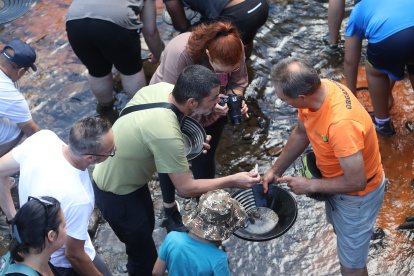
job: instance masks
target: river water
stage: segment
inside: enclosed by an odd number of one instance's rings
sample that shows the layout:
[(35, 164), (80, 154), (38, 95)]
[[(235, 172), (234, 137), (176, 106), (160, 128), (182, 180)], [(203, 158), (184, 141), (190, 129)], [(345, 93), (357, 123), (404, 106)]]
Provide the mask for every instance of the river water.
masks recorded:
[[(251, 118), (239, 127), (228, 126), (219, 149), (218, 160), (218, 174), (223, 175), (244, 170), (250, 170), (258, 163), (260, 173), (265, 172), (278, 155), (296, 122), (296, 111), (277, 99), (269, 79), (270, 68), (281, 58), (292, 56), (306, 59), (318, 69), (323, 77), (342, 80), (342, 53), (325, 53), (322, 38), (327, 32), (327, 1), (303, 0), (290, 0), (282, 1), (272, 0), (269, 20), (256, 37), (254, 52), (248, 64), (251, 82), (246, 92)], [(64, 20), (70, 0), (51, 1), (45, 0), (39, 2), (23, 17), (0, 27), (0, 44), (16, 37), (26, 40), (36, 48), (38, 56), (37, 63), (39, 70), (35, 73), (28, 73), (19, 83), (31, 107), (34, 118), (42, 128), (51, 129), (66, 141), (68, 128), (77, 119), (94, 114), (94, 100), (88, 88), (85, 69), (73, 53), (67, 41)], [(413, 232), (396, 229), (407, 217), (414, 214), (412, 182), (413, 178), (413, 134), (405, 125), (413, 120), (414, 95), (408, 81), (397, 83), (394, 92), (395, 104), (391, 111), (398, 134), (390, 138), (378, 138), (385, 171), (389, 181), (384, 203), (377, 222), (379, 237), (371, 244), (368, 268), (370, 275), (414, 275)], [(232, 236), (224, 245), (229, 257), (231, 271), (235, 275), (340, 275), (336, 252), (336, 242), (332, 227), (325, 222), (324, 205), (304, 196), (295, 196), (299, 209), (296, 223), (286, 234), (272, 241), (258, 243), (244, 241)], [(104, 223), (98, 230), (96, 244), (98, 251), (102, 253), (115, 274), (124, 275), (125, 260), (122, 247)], [(165, 24), (159, 15), (158, 24), (163, 40), (167, 41), (176, 34), (171, 27)], [(154, 237), (159, 245), (165, 233), (158, 218)], [(153, 192), (157, 217), (161, 218), (159, 190), (155, 188)], [(371, 109), (367, 92), (361, 91), (358, 96), (367, 109)], [(366, 86), (365, 73), (361, 66), (359, 77), (359, 86)], [(120, 108), (125, 102), (125, 95), (118, 94)], [(293, 165), (287, 173), (297, 173), (297, 167)], [(347, 0), (346, 15), (353, 8)], [(2, 253), (7, 242), (1, 239), (0, 243), (3, 247)], [(162, 2), (157, 0), (158, 7), (162, 9)]]

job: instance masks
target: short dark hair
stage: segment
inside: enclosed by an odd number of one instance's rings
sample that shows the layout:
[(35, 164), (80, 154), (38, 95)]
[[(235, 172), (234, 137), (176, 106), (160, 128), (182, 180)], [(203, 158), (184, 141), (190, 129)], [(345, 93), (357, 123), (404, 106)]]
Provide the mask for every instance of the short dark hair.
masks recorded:
[(294, 58), (286, 58), (279, 61), (273, 68), (271, 74), (271, 78), (273, 82), (277, 89), (280, 88), (283, 94), (291, 98), (296, 99), (300, 95), (309, 95), (315, 92), (321, 85), (321, 81), (315, 69), (304, 61)]
[[(13, 259), (19, 262), (23, 261), (22, 256), (18, 253), (31, 253), (29, 252), (40, 253), (45, 247), (45, 238), (50, 230), (52, 230), (59, 234), (59, 226), (62, 222), (59, 213), (61, 209), (60, 202), (52, 197), (44, 196), (37, 199), (28, 201), (18, 210), (12, 221), (12, 239), (10, 245), (10, 251)], [(47, 202), (47, 204), (42, 202), (42, 201)]]
[(177, 103), (181, 104), (185, 103), (188, 99), (193, 98), (198, 102), (201, 102), (202, 100), (210, 95), (212, 89), (220, 85), (220, 81), (215, 73), (209, 69), (201, 65), (190, 65), (185, 68), (181, 73), (178, 78), (174, 88), (172, 94)]
[(79, 154), (84, 154), (90, 152), (98, 152), (101, 148), (101, 139), (104, 135), (110, 131), (111, 127), (111, 123), (107, 120), (102, 118), (96, 117), (88, 117), (77, 121), (71, 128), (69, 134), (69, 142), (68, 144), (71, 150)]

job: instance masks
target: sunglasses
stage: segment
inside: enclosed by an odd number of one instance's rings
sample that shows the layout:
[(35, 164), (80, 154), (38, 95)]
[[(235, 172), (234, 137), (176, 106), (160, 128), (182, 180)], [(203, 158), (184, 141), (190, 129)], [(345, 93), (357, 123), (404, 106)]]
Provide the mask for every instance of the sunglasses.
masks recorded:
[(49, 222), (49, 216), (48, 207), (53, 206), (56, 204), (54, 203), (42, 198), (40, 198), (29, 196), (28, 198), (28, 202), (33, 200), (40, 203), (43, 207), (45, 211), (45, 219), (46, 217), (45, 223), (45, 231), (46, 233), (46, 229)]

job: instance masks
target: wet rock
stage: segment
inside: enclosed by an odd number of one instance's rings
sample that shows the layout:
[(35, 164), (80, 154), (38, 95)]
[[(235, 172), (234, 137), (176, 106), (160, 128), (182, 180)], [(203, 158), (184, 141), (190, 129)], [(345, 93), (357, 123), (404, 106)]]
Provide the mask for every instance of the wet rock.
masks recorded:
[(88, 231), (89, 234), (92, 239), (95, 235), (99, 225), (102, 221), (102, 217), (100, 212), (99, 209), (95, 208), (89, 220)]
[(405, 127), (405, 128), (411, 132), (413, 132), (414, 130), (414, 123), (411, 121), (407, 121), (407, 123), (406, 121), (404, 125)]
[(274, 147), (268, 150), (267, 153), (272, 156), (275, 157), (279, 156), (283, 150), (283, 147), (279, 146), (275, 147)]
[(409, 230), (414, 229), (414, 216), (408, 216), (405, 221), (405, 222), (398, 226), (398, 229), (401, 230)]
[(280, 145), (284, 143), (284, 140), (282, 139), (270, 139), (269, 141), (265, 143), (262, 147), (265, 149), (270, 149)]

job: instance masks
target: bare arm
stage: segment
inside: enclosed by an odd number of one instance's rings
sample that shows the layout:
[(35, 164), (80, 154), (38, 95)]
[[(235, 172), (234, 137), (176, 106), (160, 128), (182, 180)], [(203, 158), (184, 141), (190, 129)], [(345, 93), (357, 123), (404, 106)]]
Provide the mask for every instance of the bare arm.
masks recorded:
[(18, 162), (12, 156), (11, 152), (8, 153), (0, 158), (0, 206), (9, 221), (11, 219), (16, 215), (16, 210), (13, 202), (10, 190), (9, 182), (8, 181), (8, 177), (19, 171), (20, 166)]
[(158, 29), (156, 25), (156, 13), (155, 0), (146, 0), (143, 9), (140, 14), (141, 20), (143, 24), (142, 32), (145, 40), (152, 54), (151, 62), (156, 63), (159, 61), (163, 47), (163, 43), (162, 43)]
[(241, 188), (249, 188), (254, 184), (260, 182), (260, 176), (258, 173), (250, 172), (242, 172), (235, 174), (223, 177), (211, 179), (199, 179), (195, 180), (190, 172), (186, 172), (182, 173), (169, 173), (169, 176), (178, 192), (184, 196), (197, 196), (212, 190), (234, 187)]
[(187, 19), (185, 13), (184, 8), (181, 1), (179, 0), (168, 0), (170, 1), (165, 1), (165, 5), (168, 12), (172, 20), (173, 25), (176, 30), (180, 32), (185, 32), (189, 30), (191, 25), (190, 26), (190, 22)]
[(28, 137), (35, 133), (39, 131), (40, 129), (36, 123), (32, 120), (30, 120), (27, 122), (17, 124), (18, 126), (23, 132), (26, 136), (27, 137)]
[(356, 89), (358, 69), (359, 64), (360, 60), (362, 44), (362, 38), (355, 35), (353, 36), (345, 38), (345, 46), (344, 69), (344, 73), (346, 81), (346, 84), (351, 91), (355, 94), (356, 93)]
[(81, 240), (75, 239), (69, 236), (67, 236), (66, 242), (65, 255), (71, 264), (73, 268), (79, 275), (92, 276), (94, 275), (101, 276), (102, 274), (96, 267), (93, 262), (90, 258), (85, 252), (84, 247), (85, 241)]
[(365, 189), (367, 183), (365, 174), (363, 157), (361, 152), (359, 150), (358, 152), (350, 156), (339, 159), (340, 164), (343, 171), (344, 175), (337, 177), (325, 179), (307, 179), (303, 177), (295, 177), (289, 176), (277, 179), (280, 181), (288, 182), (288, 184), (296, 194), (302, 194), (318, 192), (327, 193), (344, 193), (361, 191)]
[(152, 275), (155, 276), (163, 276), (165, 272), (166, 268), (166, 263), (163, 261), (158, 257), (155, 264), (153, 269), (152, 271)]
[(280, 156), (272, 166), (265, 174), (263, 181), (264, 191), (267, 192), (268, 184), (277, 181), (277, 178), (281, 176), (286, 170), (300, 155), (306, 148), (309, 144), (309, 140), (307, 136), (306, 131), (304, 127), (303, 122), (299, 121), (298, 124), (289, 137), (287, 142)]

